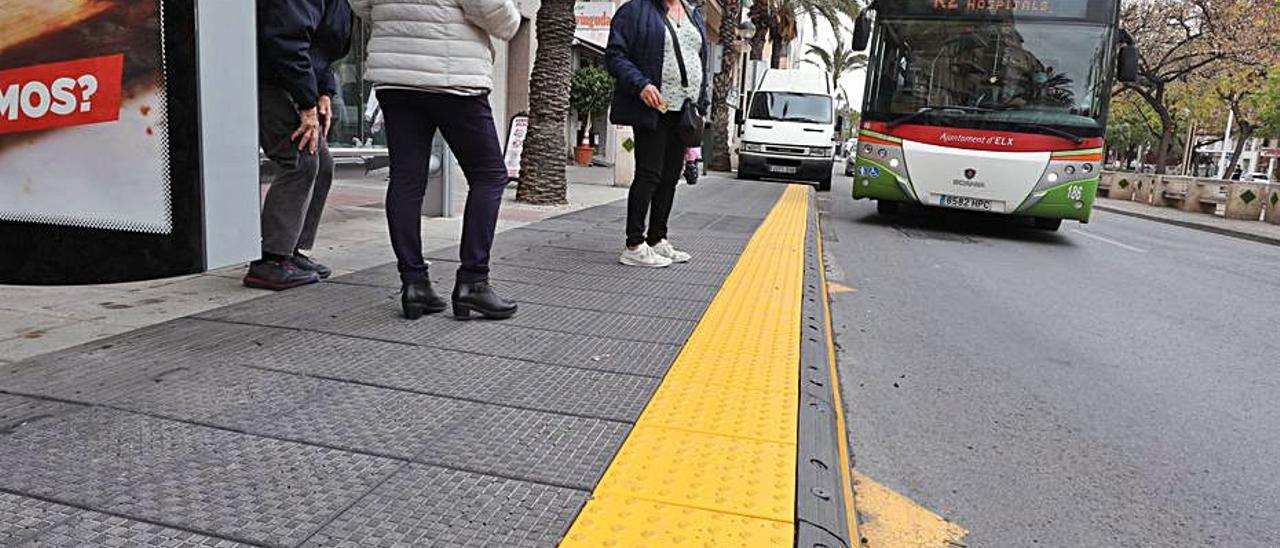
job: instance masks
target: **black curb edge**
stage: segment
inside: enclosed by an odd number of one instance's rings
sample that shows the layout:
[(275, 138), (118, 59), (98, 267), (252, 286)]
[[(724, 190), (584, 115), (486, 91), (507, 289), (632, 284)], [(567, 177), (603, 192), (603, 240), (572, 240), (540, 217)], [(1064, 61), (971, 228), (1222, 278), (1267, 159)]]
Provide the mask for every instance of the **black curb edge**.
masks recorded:
[(1185, 228), (1227, 236), (1259, 243), (1280, 246), (1280, 238), (1276, 238), (1197, 223), (1175, 219), (1171, 219), (1154, 215), (1114, 207), (1094, 202), (1094, 209), (1127, 216), (1178, 226)]
[(852, 509), (846, 508), (845, 493), (848, 472), (844, 471), (840, 452), (841, 436), (834, 393), (836, 380), (832, 378), (829, 347), (829, 325), (825, 303), (827, 296), (823, 279), (823, 262), (818, 241), (820, 237), (815, 197), (811, 190), (805, 242), (805, 260), (801, 322), (800, 385), (796, 477), (796, 532), (795, 547), (800, 548), (853, 548), (859, 544), (852, 540), (857, 532), (850, 532)]

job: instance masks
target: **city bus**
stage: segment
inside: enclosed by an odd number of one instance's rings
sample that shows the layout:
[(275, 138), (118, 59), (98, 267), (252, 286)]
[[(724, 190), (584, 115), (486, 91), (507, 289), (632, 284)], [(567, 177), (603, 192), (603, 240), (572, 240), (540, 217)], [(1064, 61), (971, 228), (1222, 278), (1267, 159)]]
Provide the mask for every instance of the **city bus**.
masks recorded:
[(870, 50), (853, 177), (853, 197), (874, 199), (881, 214), (895, 213), (902, 202), (1030, 217), (1038, 227), (1056, 231), (1064, 219), (1088, 223), (1102, 166), (1107, 111), (1113, 80), (1130, 81), (1137, 76), (1137, 53), (1128, 34), (1118, 27), (1118, 0), (877, 0), (855, 20), (853, 47)]

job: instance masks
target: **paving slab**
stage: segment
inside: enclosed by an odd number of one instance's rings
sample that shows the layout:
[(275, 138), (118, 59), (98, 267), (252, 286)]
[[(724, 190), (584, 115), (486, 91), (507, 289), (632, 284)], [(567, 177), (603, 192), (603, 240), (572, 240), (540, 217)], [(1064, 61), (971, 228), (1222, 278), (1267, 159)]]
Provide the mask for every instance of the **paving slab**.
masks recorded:
[[(623, 201), (571, 213), (503, 233), (493, 253), (494, 286), (520, 302), (521, 312), (509, 321), (459, 321), (442, 314), (408, 322), (399, 316), (395, 264), (383, 264), (312, 286), (250, 299), (73, 348), (0, 366), (0, 543), (40, 542), (53, 545), (372, 546), (554, 546), (565, 536), (626, 441), (784, 186), (729, 182), (710, 177), (695, 188), (682, 187), (671, 225), (673, 242), (695, 254), (695, 262), (656, 271), (616, 265), (625, 211)], [(451, 290), (457, 248), (434, 251), (431, 275), (442, 294)]]

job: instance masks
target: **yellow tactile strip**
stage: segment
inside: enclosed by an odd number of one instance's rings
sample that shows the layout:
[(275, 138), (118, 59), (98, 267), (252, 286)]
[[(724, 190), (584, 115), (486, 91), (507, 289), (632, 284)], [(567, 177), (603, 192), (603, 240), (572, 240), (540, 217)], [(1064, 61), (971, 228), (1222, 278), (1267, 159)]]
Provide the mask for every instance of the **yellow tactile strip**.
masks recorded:
[(806, 186), (789, 186), (752, 238), (589, 500), (563, 541), (562, 546), (790, 546), (794, 537), (796, 455), (801, 316), (810, 189)]

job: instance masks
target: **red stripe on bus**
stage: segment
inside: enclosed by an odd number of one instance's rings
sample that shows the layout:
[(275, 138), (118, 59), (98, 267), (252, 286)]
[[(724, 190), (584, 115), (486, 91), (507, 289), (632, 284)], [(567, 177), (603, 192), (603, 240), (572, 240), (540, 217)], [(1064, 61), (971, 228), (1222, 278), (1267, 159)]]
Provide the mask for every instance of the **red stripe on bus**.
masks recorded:
[(1104, 142), (1103, 138), (1087, 138), (1078, 143), (1070, 139), (1056, 136), (1030, 133), (985, 130), (906, 124), (889, 128), (887, 124), (882, 122), (865, 122), (863, 128), (906, 140), (947, 147), (974, 150), (1018, 152), (1045, 152), (1079, 150), (1085, 148), (1101, 148)]

